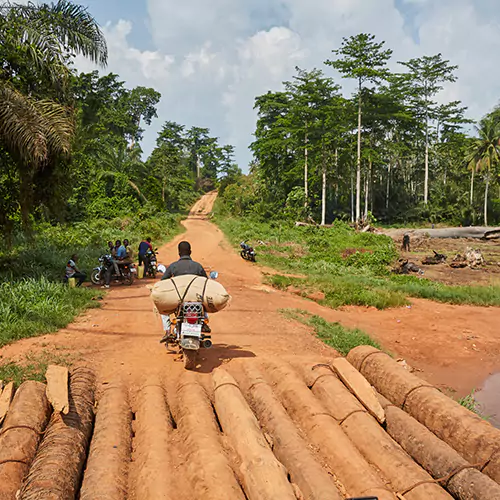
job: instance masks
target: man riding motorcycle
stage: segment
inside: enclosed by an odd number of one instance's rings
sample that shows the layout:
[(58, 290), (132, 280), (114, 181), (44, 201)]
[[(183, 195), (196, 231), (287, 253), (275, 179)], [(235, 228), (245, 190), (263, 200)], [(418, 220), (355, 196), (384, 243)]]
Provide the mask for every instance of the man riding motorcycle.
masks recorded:
[[(191, 246), (189, 242), (185, 241), (181, 241), (178, 246), (179, 260), (169, 265), (162, 277), (162, 280), (169, 279), (176, 276), (187, 275), (194, 275), (208, 278), (208, 277), (202, 265), (191, 258)], [(167, 341), (169, 333), (170, 320), (165, 321), (166, 333), (159, 343), (163, 343)], [(210, 334), (211, 330), (207, 323), (208, 319), (208, 314), (205, 313), (205, 317), (207, 321), (204, 322), (202, 332)]]

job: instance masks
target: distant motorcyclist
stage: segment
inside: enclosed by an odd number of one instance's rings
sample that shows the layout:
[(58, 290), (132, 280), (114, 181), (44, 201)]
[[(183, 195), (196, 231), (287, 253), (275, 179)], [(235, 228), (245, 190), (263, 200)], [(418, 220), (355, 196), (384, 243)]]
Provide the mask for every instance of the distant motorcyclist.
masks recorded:
[[(206, 272), (201, 264), (191, 259), (191, 246), (189, 242), (185, 241), (181, 241), (178, 245), (179, 260), (169, 265), (162, 277), (162, 280), (169, 279), (173, 277), (185, 275), (194, 275), (208, 278)], [(159, 343), (167, 342), (169, 334), (170, 322), (170, 318), (166, 316), (164, 318), (164, 326), (166, 333)], [(210, 334), (211, 330), (208, 324), (208, 314), (205, 312), (205, 320), (202, 331)]]

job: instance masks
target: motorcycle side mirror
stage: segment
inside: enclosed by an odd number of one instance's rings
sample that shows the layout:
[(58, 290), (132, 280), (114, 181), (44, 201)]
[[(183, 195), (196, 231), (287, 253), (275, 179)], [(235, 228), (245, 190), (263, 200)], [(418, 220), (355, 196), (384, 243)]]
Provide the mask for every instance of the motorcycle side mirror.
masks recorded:
[(211, 271), (210, 274), (210, 279), (216, 280), (218, 277), (218, 272), (216, 271)]

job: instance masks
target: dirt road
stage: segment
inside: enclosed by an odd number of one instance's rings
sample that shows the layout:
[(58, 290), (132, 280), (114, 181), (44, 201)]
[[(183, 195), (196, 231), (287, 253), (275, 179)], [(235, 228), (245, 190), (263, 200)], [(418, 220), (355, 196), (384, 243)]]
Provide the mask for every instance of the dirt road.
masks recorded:
[[(420, 376), (441, 387), (450, 387), (462, 395), (479, 386), (489, 375), (500, 370), (500, 312), (498, 308), (485, 308), (446, 305), (422, 300), (413, 300), (411, 308), (378, 311), (372, 308), (348, 307), (338, 311), (322, 307), (311, 301), (262, 285), (262, 268), (243, 261), (227, 242), (219, 229), (206, 219), (215, 199), (215, 194), (208, 194), (197, 203), (184, 224), (187, 231), (159, 250), (159, 262), (168, 263), (176, 258), (176, 244), (182, 239), (190, 240), (193, 248), (193, 256), (207, 268), (219, 271), (219, 280), (230, 292), (233, 298), (228, 309), (211, 317), (214, 347), (206, 352), (198, 372), (210, 373), (214, 368), (235, 358), (249, 358), (266, 354), (282, 356), (291, 355), (307, 357), (330, 356), (333, 351), (313, 336), (308, 328), (298, 323), (287, 320), (279, 311), (284, 308), (301, 308), (351, 327), (359, 327), (377, 339), (385, 349), (403, 358), (412, 366), (422, 371)], [(0, 350), (2, 358), (18, 359), (29, 353), (44, 350), (73, 353), (96, 368), (101, 378), (120, 373), (134, 383), (149, 372), (169, 373), (169, 378), (182, 372), (182, 365), (158, 343), (161, 333), (161, 320), (154, 312), (145, 280), (130, 287), (117, 286), (107, 295), (100, 309), (91, 310), (66, 329), (54, 335), (24, 340)]]
[[(162, 333), (160, 317), (155, 314), (146, 280), (131, 287), (117, 286), (107, 294), (100, 309), (91, 310), (67, 328), (54, 335), (24, 340), (0, 350), (2, 359), (22, 360), (44, 352), (71, 355), (76, 363), (93, 367), (98, 374), (98, 393), (113, 398), (113, 391), (106, 391), (118, 383), (124, 387), (129, 396), (133, 417), (132, 451), (127, 488), (130, 499), (185, 498), (243, 498), (239, 485), (234, 482), (233, 469), (247, 492), (253, 488), (238, 474), (245, 472), (239, 462), (251, 448), (240, 447), (239, 436), (248, 434), (252, 446), (257, 446), (262, 437), (252, 422), (256, 422), (225, 372), (212, 376), (213, 370), (223, 364), (238, 381), (253, 378), (251, 360), (290, 360), (293, 366), (322, 363), (337, 354), (316, 338), (306, 326), (286, 319), (279, 310), (286, 308), (299, 308), (368, 332), (387, 349), (422, 371), (419, 375), (437, 385), (451, 387), (464, 394), (500, 368), (499, 309), (450, 306), (415, 300), (411, 308), (384, 311), (356, 308), (335, 311), (294, 295), (278, 291), (262, 285), (262, 267), (243, 261), (227, 242), (219, 229), (206, 219), (216, 197), (210, 193), (198, 202), (185, 222), (186, 232), (159, 250), (159, 261), (167, 264), (176, 258), (176, 244), (182, 239), (190, 240), (193, 248), (193, 257), (219, 273), (219, 279), (232, 295), (232, 302), (226, 310), (211, 317), (214, 347), (204, 353), (196, 374), (186, 372), (176, 353), (169, 352), (159, 343)], [(291, 379), (299, 397), (288, 402), (300, 428), (317, 416), (309, 403), (293, 411), (293, 405), (311, 399), (307, 386)], [(317, 465), (313, 477), (319, 489), (321, 481), (331, 482), (322, 469), (332, 452), (317, 456), (316, 449), (322, 449), (322, 436), (309, 435), (315, 445), (306, 447), (322, 466)], [(265, 471), (277, 466), (276, 477), (282, 477), (281, 467), (272, 454), (264, 451), (257, 461), (268, 459)], [(285, 368), (274, 371), (269, 371), (278, 385), (295, 376)], [(370, 468), (374, 492), (387, 499), (380, 487), (384, 484)], [(356, 493), (357, 484), (349, 484), (349, 470), (343, 484)], [(263, 388), (258, 397), (271, 398), (263, 408), (275, 400)], [(111, 411), (108, 429), (100, 429), (104, 434), (114, 427)], [(246, 413), (247, 428), (236, 417)], [(214, 396), (213, 382), (221, 388)], [(106, 402), (104, 406), (118, 407), (118, 403)], [(297, 463), (297, 470), (301, 471), (306, 463)], [(278, 493), (267, 497), (289, 498)], [(366, 476), (360, 468), (358, 479)], [(341, 470), (344, 459), (339, 459), (338, 466)], [(332, 494), (320, 498), (340, 498)], [(290, 493), (287, 481), (282, 487)], [(281, 480), (271, 479), (275, 487)], [(244, 390), (252, 392), (255, 384)], [(356, 466), (364, 462), (358, 457)], [(284, 402), (288, 393), (284, 388)]]

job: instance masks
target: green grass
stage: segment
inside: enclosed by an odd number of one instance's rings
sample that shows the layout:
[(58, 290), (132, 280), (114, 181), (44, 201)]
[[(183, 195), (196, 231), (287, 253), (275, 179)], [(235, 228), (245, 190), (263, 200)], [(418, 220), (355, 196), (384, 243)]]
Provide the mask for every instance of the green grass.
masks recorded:
[(339, 323), (331, 323), (319, 316), (310, 314), (306, 311), (294, 309), (286, 309), (281, 311), (283, 315), (289, 319), (298, 321), (313, 328), (318, 338), (341, 354), (345, 356), (354, 348), (361, 345), (369, 345), (380, 349), (380, 345), (375, 341), (366, 333), (358, 329), (350, 329), (343, 326)]
[(20, 363), (8, 362), (0, 365), (0, 378), (4, 383), (13, 382), (18, 386), (27, 380), (33, 380), (41, 382), (45, 382), (45, 376), (47, 369), (50, 364), (54, 364), (63, 366), (70, 367), (73, 361), (69, 355), (57, 355), (47, 352), (43, 352), (37, 355), (27, 355), (24, 361)]
[(309, 227), (295, 227), (289, 223), (267, 222), (216, 216), (216, 222), (235, 246), (242, 240), (248, 240), (256, 249), (258, 262), (287, 274), (305, 276), (301, 278), (287, 276), (283, 274), (267, 277), (268, 284), (284, 290), (291, 286), (296, 287), (303, 291), (305, 296), (312, 291), (322, 291), (326, 298), (319, 303), (335, 308), (347, 305), (368, 306), (382, 309), (407, 305), (411, 297), (428, 299), (445, 303), (484, 306), (500, 306), (500, 285), (480, 286), (451, 286), (414, 276), (392, 275), (390, 269), (398, 257), (394, 242), (386, 236), (367, 233), (357, 233), (344, 223), (336, 223), (333, 228)]
[(135, 251), (143, 237), (151, 236), (155, 245), (172, 238), (182, 230), (180, 223), (181, 215), (163, 214), (155, 214), (152, 218), (130, 217), (111, 220), (97, 220), (69, 225), (59, 225), (39, 224), (35, 229), (34, 240), (29, 241), (19, 234), (12, 249), (0, 248), (0, 347), (17, 340), (53, 332), (65, 327), (85, 309), (100, 305), (94, 300), (101, 295), (101, 291), (94, 288), (70, 288), (62, 284), (66, 263), (74, 252), (80, 256), (79, 267), (89, 275), (92, 269), (99, 264), (98, 257), (107, 251), (107, 241), (128, 238)]
[(470, 411), (476, 414), (484, 420), (489, 421), (490, 417), (483, 414), (481, 406), (476, 400), (474, 394), (475, 396), (475, 388), (471, 392), (471, 393), (462, 398), (458, 400), (458, 403)]
[(87, 308), (99, 306), (99, 302), (93, 300), (101, 295), (101, 290), (86, 288), (70, 288), (60, 283), (55, 283), (43, 278), (38, 279), (26, 279), (14, 282), (4, 282), (0, 284), (0, 347), (17, 340), (53, 332), (68, 325), (75, 317)]

